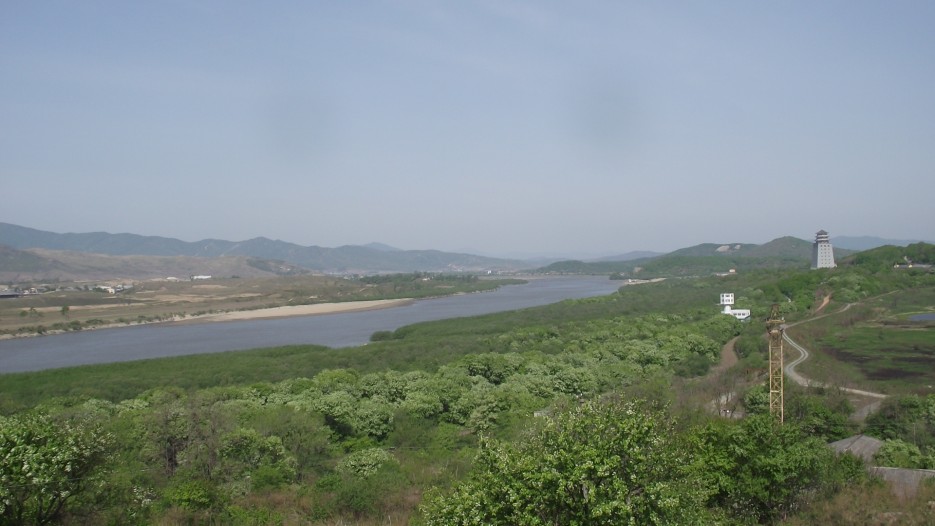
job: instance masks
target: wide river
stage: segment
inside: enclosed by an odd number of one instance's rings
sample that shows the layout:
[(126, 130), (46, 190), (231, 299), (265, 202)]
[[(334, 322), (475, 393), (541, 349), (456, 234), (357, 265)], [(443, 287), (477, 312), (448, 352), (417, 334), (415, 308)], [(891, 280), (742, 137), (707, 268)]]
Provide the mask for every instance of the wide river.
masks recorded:
[(603, 277), (551, 277), (532, 279), (526, 284), (505, 286), (494, 291), (421, 300), (405, 305), (375, 310), (287, 318), (221, 322), (189, 323), (162, 323), (85, 331), (18, 339), (0, 340), (0, 373), (22, 372), (92, 364), (300, 344), (314, 344), (332, 347), (351, 347), (365, 344), (375, 331), (385, 331), (420, 322), (493, 313), (544, 305), (567, 299), (605, 295), (616, 291), (622, 283)]

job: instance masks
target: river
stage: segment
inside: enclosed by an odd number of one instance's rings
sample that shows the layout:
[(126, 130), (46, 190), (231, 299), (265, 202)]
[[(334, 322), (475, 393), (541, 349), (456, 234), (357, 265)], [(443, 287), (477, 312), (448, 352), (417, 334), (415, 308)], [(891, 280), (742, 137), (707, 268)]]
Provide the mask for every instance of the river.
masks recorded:
[(287, 318), (207, 323), (162, 323), (102, 329), (0, 341), (0, 373), (23, 372), (83, 365), (280, 346), (296, 344), (314, 344), (337, 348), (364, 345), (374, 332), (393, 330), (406, 325), (428, 321), (493, 313), (544, 305), (568, 299), (605, 295), (615, 292), (622, 283), (603, 277), (550, 277), (530, 280), (527, 284), (504, 286), (494, 291), (420, 300), (411, 304), (384, 309)]

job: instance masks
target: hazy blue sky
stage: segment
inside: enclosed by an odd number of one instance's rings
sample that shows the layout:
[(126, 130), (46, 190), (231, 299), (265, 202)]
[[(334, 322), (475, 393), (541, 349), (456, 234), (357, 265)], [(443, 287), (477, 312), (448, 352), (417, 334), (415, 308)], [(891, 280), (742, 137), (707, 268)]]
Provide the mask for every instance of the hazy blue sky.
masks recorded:
[(0, 18), (0, 221), (58, 232), (127, 232), (195, 240), (210, 238), (240, 240), (263, 236), (309, 245), (334, 246), (377, 241), (408, 249), (468, 250), (493, 254), (610, 254), (634, 250), (668, 250), (705, 242), (764, 242), (787, 234), (810, 240), (819, 228), (835, 234), (932, 239), (935, 229), (935, 1), (748, 2), (633, 2), (411, 1), (259, 2), (178, 0), (145, 2), (5, 1)]

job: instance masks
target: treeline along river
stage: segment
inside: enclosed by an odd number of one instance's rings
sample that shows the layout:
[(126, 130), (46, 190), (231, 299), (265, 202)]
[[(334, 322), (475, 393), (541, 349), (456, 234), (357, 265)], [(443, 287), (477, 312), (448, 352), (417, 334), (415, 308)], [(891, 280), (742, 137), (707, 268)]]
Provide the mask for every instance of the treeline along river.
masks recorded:
[(530, 280), (527, 284), (505, 286), (490, 292), (420, 300), (411, 304), (376, 310), (274, 319), (195, 323), (163, 323), (86, 331), (0, 341), (0, 373), (22, 372), (82, 365), (300, 344), (313, 344), (339, 348), (362, 345), (368, 342), (373, 332), (394, 330), (400, 327), (420, 322), (493, 313), (544, 305), (564, 300), (609, 294), (617, 290), (621, 283), (604, 277), (550, 277)]

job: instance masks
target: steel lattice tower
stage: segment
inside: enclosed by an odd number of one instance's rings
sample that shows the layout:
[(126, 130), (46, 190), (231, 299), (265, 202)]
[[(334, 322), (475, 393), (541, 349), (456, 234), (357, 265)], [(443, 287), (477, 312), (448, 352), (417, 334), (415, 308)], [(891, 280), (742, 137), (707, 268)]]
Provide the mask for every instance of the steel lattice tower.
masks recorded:
[(779, 313), (779, 304), (774, 304), (766, 324), (767, 328), (769, 344), (769, 402), (770, 414), (777, 418), (781, 424), (784, 418), (783, 363), (783, 344), (784, 320)]

